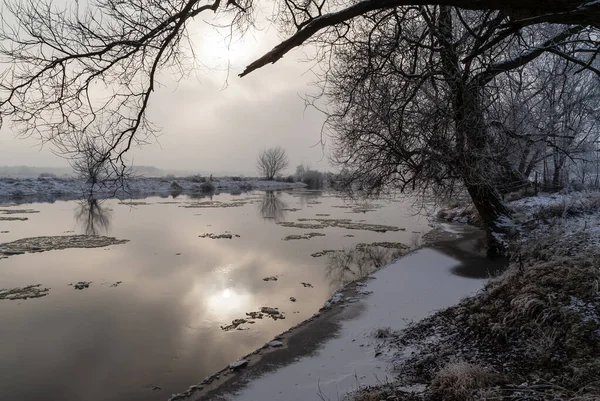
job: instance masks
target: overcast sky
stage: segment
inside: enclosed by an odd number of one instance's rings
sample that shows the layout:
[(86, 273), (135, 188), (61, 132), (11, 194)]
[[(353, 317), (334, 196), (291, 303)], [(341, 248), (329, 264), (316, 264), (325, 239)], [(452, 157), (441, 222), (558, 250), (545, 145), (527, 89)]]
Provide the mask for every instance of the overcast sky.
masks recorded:
[[(303, 51), (294, 51), (276, 64), (267, 66), (243, 78), (236, 77), (244, 66), (274, 46), (279, 39), (275, 29), (262, 22), (262, 30), (246, 36), (243, 42), (237, 41), (228, 49), (222, 37), (202, 21), (197, 19), (191, 28), (193, 42), (199, 61), (207, 66), (197, 71), (188, 78), (178, 83), (167, 74), (159, 79), (164, 86), (156, 91), (151, 99), (149, 118), (163, 129), (157, 143), (147, 145), (131, 154), (136, 165), (151, 165), (164, 169), (196, 170), (218, 174), (255, 174), (255, 161), (257, 153), (266, 147), (280, 146), (287, 150), (290, 161), (289, 173), (293, 172), (297, 164), (306, 163), (320, 170), (332, 169), (327, 161), (327, 149), (323, 150), (319, 143), (323, 116), (314, 109), (305, 109), (302, 97), (311, 91), (310, 83), (314, 78), (309, 71), (310, 64), (300, 61), (305, 58)], [(41, 148), (35, 139), (16, 139), (8, 124), (4, 124), (0, 134), (0, 165), (66, 166), (67, 162), (54, 154), (47, 148)], [(226, 76), (225, 67), (228, 58), (232, 66), (227, 88), (223, 89)]]

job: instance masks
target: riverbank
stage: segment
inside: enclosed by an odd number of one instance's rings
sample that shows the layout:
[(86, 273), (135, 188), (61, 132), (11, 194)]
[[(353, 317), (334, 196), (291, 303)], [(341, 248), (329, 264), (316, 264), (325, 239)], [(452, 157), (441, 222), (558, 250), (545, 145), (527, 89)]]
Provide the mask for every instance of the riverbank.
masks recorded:
[[(183, 194), (200, 195), (213, 193), (217, 191), (236, 193), (253, 190), (275, 190), (306, 187), (306, 185), (298, 182), (294, 183), (246, 178), (227, 177), (210, 180), (204, 177), (141, 177), (128, 179), (123, 185), (114, 185), (98, 186), (93, 193), (98, 197), (117, 197), (135, 199), (150, 196), (166, 196)], [(89, 190), (85, 182), (75, 178), (42, 177), (38, 178), (0, 178), (0, 201), (23, 202), (51, 202), (55, 200), (71, 200), (78, 199), (87, 194)]]
[[(520, 234), (518, 242), (511, 243), (511, 264), (505, 271), (504, 263), (481, 258), (485, 251), (473, 228), (442, 225), (451, 240), (440, 241), (440, 228), (430, 235), (437, 244), (435, 248), (421, 249), (402, 258), (369, 276), (376, 278), (353, 284), (335, 298), (339, 300), (354, 299), (360, 290), (364, 296), (350, 304), (337, 304), (276, 338), (274, 345), (267, 345), (171, 400), (347, 400), (351, 401), (406, 400), (412, 401), (551, 400), (587, 401), (600, 399), (597, 373), (600, 367), (600, 195), (596, 193), (570, 193), (524, 198), (508, 203), (514, 214), (514, 230)], [(410, 281), (433, 266), (478, 280), (470, 289), (461, 287), (451, 298), (440, 297), (440, 290), (457, 287), (450, 276), (440, 282)], [(464, 210), (454, 214), (464, 223), (477, 220)], [(398, 303), (398, 295), (408, 291), (413, 303)], [(440, 298), (443, 302), (436, 304), (430, 301)], [(462, 296), (476, 294), (460, 301)], [(424, 316), (437, 309), (431, 317)]]
[[(599, 193), (570, 193), (525, 198), (508, 203), (515, 214), (515, 229), (520, 233), (519, 240), (511, 245), (512, 262), (506, 272), (490, 280), (480, 293), (388, 337), (387, 345), (395, 350), (395, 379), (387, 383), (361, 388), (347, 398), (356, 401), (379, 400), (461, 401), (466, 400), (562, 400), (579, 401), (600, 399), (598, 376), (600, 369), (600, 229), (598, 224), (600, 214)], [(468, 213), (458, 212), (457, 217), (470, 219)]]
[[(480, 289), (491, 272), (480, 266), (484, 254), (474, 245), (484, 238), (482, 232), (465, 227), (453, 226), (453, 233), (432, 233), (428, 236), (436, 245), (418, 249), (357, 282), (352, 283), (334, 295), (319, 312), (309, 319), (276, 337), (262, 348), (247, 355), (185, 391), (174, 396), (169, 400), (272, 400), (301, 401), (314, 399), (335, 400), (360, 387), (394, 379), (393, 366), (394, 350), (386, 345), (387, 336), (405, 327), (412, 321), (420, 320), (432, 311), (457, 303), (463, 297)], [(488, 266), (492, 270), (498, 266)]]

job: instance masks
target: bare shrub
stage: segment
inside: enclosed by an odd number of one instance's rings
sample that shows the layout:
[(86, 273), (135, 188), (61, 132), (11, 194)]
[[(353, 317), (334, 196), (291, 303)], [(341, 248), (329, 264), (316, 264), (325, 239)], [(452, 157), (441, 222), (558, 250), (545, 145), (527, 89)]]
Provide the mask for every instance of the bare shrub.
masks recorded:
[(204, 183), (206, 182), (206, 178), (198, 174), (188, 177), (186, 177), (186, 180), (189, 181), (196, 183)]
[(382, 327), (375, 330), (374, 335), (377, 338), (387, 338), (392, 336), (393, 334), (393, 330), (389, 327)]
[(199, 185), (199, 190), (200, 188), (201, 192), (211, 192), (215, 191), (216, 187), (215, 186), (212, 182), (203, 182)]

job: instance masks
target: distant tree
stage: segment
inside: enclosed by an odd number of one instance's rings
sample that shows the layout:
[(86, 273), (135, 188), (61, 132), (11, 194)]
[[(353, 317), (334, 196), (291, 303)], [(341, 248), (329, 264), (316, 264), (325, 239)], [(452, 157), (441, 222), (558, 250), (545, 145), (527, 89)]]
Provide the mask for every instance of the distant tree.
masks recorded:
[(310, 170), (310, 166), (308, 165), (301, 164), (296, 167), (296, 172), (295, 174), (298, 180), (300, 180), (302, 176), (306, 171)]
[(85, 141), (79, 148), (79, 152), (76, 158), (71, 163), (73, 169), (78, 177), (92, 186), (96, 186), (104, 181), (108, 178), (109, 174), (106, 161), (103, 150), (99, 148), (91, 141)]
[(258, 172), (268, 180), (273, 180), (275, 176), (282, 172), (289, 164), (287, 155), (284, 149), (279, 146), (263, 150), (258, 156), (256, 165)]
[(75, 144), (72, 141), (69, 146), (74, 149), (72, 158), (69, 162), (77, 177), (85, 182), (86, 186), (86, 197), (93, 198), (95, 192), (99, 189), (107, 190), (115, 192), (126, 187), (126, 179), (131, 177), (131, 168), (123, 164), (120, 168), (113, 164), (107, 156), (105, 145), (104, 141), (95, 140), (88, 138), (83, 138), (79, 143)]

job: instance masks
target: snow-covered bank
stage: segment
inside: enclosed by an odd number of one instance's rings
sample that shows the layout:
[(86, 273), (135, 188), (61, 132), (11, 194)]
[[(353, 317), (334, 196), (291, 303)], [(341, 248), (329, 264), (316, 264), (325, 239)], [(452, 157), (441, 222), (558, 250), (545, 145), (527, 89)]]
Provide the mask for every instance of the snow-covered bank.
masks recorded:
[(513, 224), (518, 235), (510, 248), (513, 262), (503, 274), (490, 280), (483, 291), (404, 330), (388, 337), (387, 344), (396, 350), (396, 380), (361, 389), (349, 399), (355, 401), (389, 399), (408, 401), (561, 400), (577, 401), (600, 400), (598, 377), (600, 370), (600, 239), (600, 197), (598, 193), (580, 193), (549, 194), (517, 200), (507, 203), (514, 215)]
[[(156, 178), (150, 177), (146, 178), (133, 178), (128, 180), (123, 188), (116, 189), (110, 186), (96, 188), (95, 192), (96, 196), (118, 196), (135, 198), (148, 195), (163, 195), (187, 193), (208, 193), (213, 187), (215, 191), (237, 192), (255, 189), (262, 190), (273, 190), (304, 187), (306, 184), (250, 179), (216, 178), (211, 181), (194, 177)], [(0, 200), (23, 199), (45, 200), (60, 199), (76, 199), (87, 192), (86, 183), (82, 180), (70, 178), (39, 177), (41, 178), (0, 178)]]

